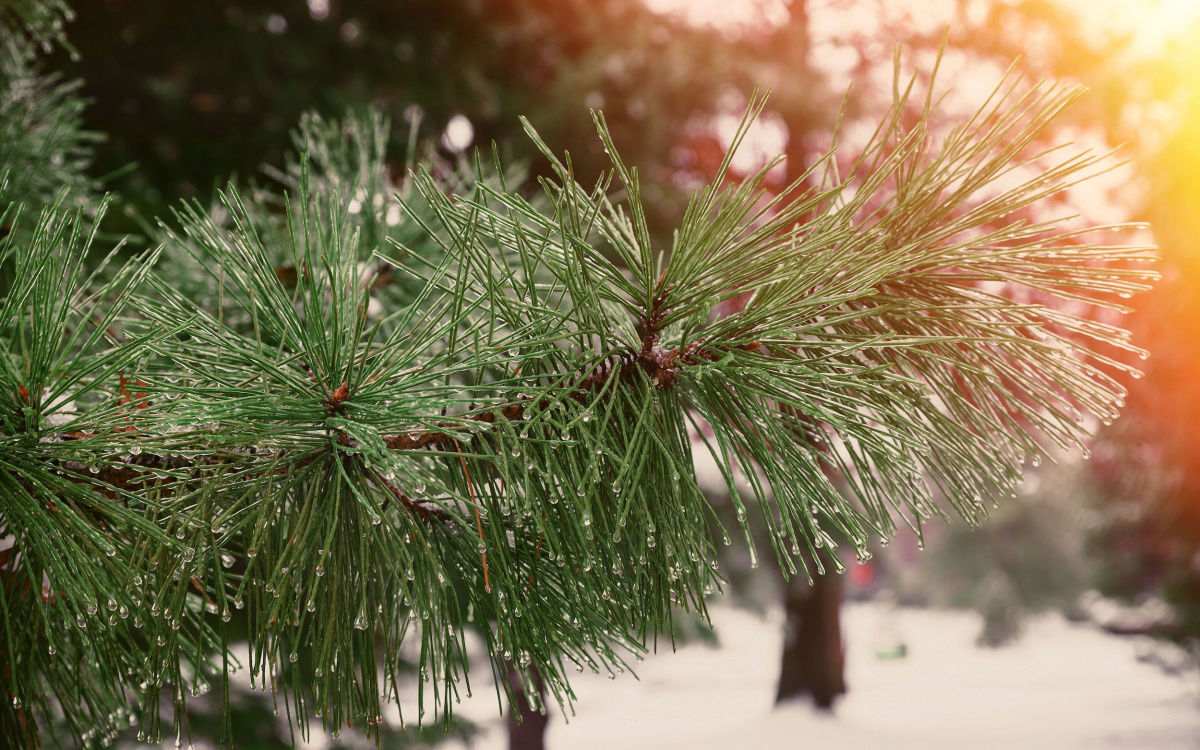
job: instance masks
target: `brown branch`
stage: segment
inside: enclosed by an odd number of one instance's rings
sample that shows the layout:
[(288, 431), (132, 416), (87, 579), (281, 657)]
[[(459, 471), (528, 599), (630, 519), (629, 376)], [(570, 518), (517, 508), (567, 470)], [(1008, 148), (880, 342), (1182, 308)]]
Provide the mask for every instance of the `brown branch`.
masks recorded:
[(335, 390), (330, 393), (325, 402), (325, 406), (328, 413), (339, 416), (344, 415), (348, 408), (345, 403), (349, 397), (349, 387), (347, 381), (343, 381)]
[(542, 533), (539, 533), (535, 554), (535, 559), (534, 564), (531, 568), (530, 574), (526, 589), (527, 591), (531, 588), (536, 570), (536, 565), (539, 560), (543, 542), (543, 537)]
[[(462, 429), (470, 422), (491, 424), (497, 420), (497, 412), (484, 412), (456, 421), (445, 420), (435, 424), (435, 429), (418, 429), (393, 435), (383, 436), (383, 442), (391, 450), (404, 451), (452, 444), (456, 442), (455, 438), (446, 434), (440, 430)], [(520, 403), (501, 408), (498, 413), (510, 421), (520, 421), (524, 419), (527, 403)], [(357, 446), (357, 442), (351, 441), (351, 447)]]
[[(490, 584), (485, 542), (481, 518), (478, 501), (476, 497), (470, 473), (464, 456), (460, 456), (460, 459), (466, 480), (473, 507), (481, 547), (482, 563), (485, 582), (485, 592), (490, 593)], [(456, 449), (460, 447), (457, 442), (455, 442)]]
[[(373, 473), (382, 485), (412, 514), (424, 522), (428, 523), (435, 520), (447, 521), (449, 517), (439, 509), (431, 508), (407, 496), (382, 475), (378, 470), (372, 469)], [(381, 510), (386, 510), (387, 506), (386, 501)]]
[[(732, 349), (755, 351), (763, 346), (757, 341), (730, 347), (713, 347), (702, 339), (671, 349), (661, 348), (658, 327), (667, 314), (661, 303), (669, 289), (663, 289), (645, 319), (642, 349), (611, 357), (598, 365), (564, 396), (583, 403), (590, 394), (600, 391), (616, 372), (623, 381), (629, 381), (639, 368), (657, 389), (665, 391), (675, 387), (682, 367), (717, 361)], [(62, 466), (109, 498), (117, 499), (119, 490), (135, 489), (147, 478), (143, 469), (182, 469), (201, 464), (216, 465), (231, 459), (215, 456), (195, 459), (177, 455), (147, 453), (126, 458), (123, 465), (107, 463), (93, 476), (84, 464), (74, 461), (63, 462)], [(472, 424), (493, 424), (501, 418), (511, 421), (523, 421), (533, 399), (452, 420), (442, 420), (431, 426), (381, 437), (387, 449), (398, 451), (446, 448), (461, 450), (457, 438), (451, 433)], [(406, 496), (375, 470), (376, 477), (406, 509), (425, 522), (448, 519), (447, 515), (432, 510)], [(324, 405), (330, 414), (344, 414), (352, 407), (349, 385), (344, 381), (327, 396)], [(130, 393), (128, 380), (121, 374), (121, 404), (136, 410), (146, 409), (150, 405), (144, 392)], [(93, 438), (96, 433), (75, 431), (59, 435), (62, 441)], [(357, 448), (359, 443), (348, 435), (339, 433), (336, 440), (342, 447)], [(137, 428), (131, 424), (116, 429), (136, 439)], [(547, 396), (537, 403), (543, 410), (552, 404)], [(474, 490), (468, 473), (468, 484), (474, 500)], [(134, 383), (145, 386), (139, 378)]]

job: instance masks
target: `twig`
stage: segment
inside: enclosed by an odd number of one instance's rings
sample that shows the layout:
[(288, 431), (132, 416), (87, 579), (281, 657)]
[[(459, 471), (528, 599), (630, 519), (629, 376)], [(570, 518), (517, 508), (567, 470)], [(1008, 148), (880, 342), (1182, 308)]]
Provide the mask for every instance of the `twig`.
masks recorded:
[[(485, 591), (490, 594), (490, 584), (485, 542), (478, 502), (475, 493), (470, 473), (464, 456), (460, 455), (460, 459), (463, 469), (473, 506), (475, 518), (481, 546), (482, 564), (485, 581)], [(457, 450), (461, 451), (461, 447), (456, 441), (455, 446)]]

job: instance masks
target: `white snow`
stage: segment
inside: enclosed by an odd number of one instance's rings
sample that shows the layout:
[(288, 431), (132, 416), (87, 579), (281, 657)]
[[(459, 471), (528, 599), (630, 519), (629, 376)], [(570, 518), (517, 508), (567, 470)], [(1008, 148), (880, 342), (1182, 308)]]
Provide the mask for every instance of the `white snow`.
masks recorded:
[[(888, 608), (872, 603), (844, 607), (849, 693), (837, 705), (833, 715), (821, 715), (802, 703), (772, 707), (783, 623), (779, 611), (763, 616), (721, 605), (712, 610), (721, 647), (712, 648), (697, 644), (647, 658), (638, 671), (640, 678), (580, 675), (571, 682), (577, 692), (576, 715), (567, 725), (556, 712), (547, 733), (550, 750), (623, 750), (780, 748), (929, 749), (944, 748), (1041, 748), (1060, 750), (1091, 748), (1192, 748), (1200, 746), (1200, 683), (1195, 674), (1176, 677), (1137, 659), (1138, 643), (1049, 616), (1034, 621), (1015, 645), (994, 650), (975, 647), (980, 621), (972, 613)], [(481, 750), (499, 750), (507, 746), (494, 695), (483, 685), (458, 710), (489, 729), (474, 745)], [(879, 660), (871, 649), (893, 626), (908, 647), (907, 659)]]

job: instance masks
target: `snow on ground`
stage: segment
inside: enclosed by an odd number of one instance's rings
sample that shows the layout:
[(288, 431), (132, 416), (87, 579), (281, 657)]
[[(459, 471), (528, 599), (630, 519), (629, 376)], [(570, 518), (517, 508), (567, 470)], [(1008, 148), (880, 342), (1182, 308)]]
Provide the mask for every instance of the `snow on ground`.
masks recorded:
[[(844, 607), (849, 694), (840, 701), (833, 716), (820, 715), (804, 704), (772, 708), (782, 628), (780, 613), (762, 616), (720, 605), (712, 610), (720, 648), (695, 645), (649, 657), (638, 669), (640, 678), (581, 675), (571, 681), (577, 692), (576, 715), (568, 724), (556, 713), (547, 732), (550, 750), (662, 750), (666, 749), (709, 750), (797, 748), (910, 749), (1016, 748), (1070, 750), (1089, 748), (1148, 748), (1168, 750), (1200, 747), (1200, 682), (1194, 674), (1179, 678), (1136, 659), (1137, 643), (1054, 617), (1037, 619), (1015, 645), (995, 650), (976, 648), (979, 619), (971, 613), (905, 609), (891, 610), (869, 602)], [(480, 750), (499, 750), (507, 745), (491, 689), (481, 685), (458, 710), (489, 729), (474, 745)], [(879, 660), (872, 645), (886, 643), (894, 632), (909, 646), (907, 659)]]

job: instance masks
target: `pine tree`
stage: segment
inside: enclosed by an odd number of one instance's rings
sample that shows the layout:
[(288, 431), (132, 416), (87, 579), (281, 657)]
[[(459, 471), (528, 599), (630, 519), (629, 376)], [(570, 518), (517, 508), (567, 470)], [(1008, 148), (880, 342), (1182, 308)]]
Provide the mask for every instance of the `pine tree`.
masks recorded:
[[(417, 691), (419, 723), (445, 722), (470, 686), (465, 630), (481, 634), (498, 692), (525, 695), (532, 711), (571, 707), (570, 668), (621, 674), (656, 646), (680, 610), (702, 614), (722, 583), (714, 545), (741, 533), (754, 561), (771, 554), (788, 577), (841, 571), (840, 543), (866, 558), (905, 524), (918, 535), (934, 516), (979, 524), (1048, 446), (1084, 447), (1083, 413), (1114, 417), (1125, 392), (1112, 375), (1130, 371), (1128, 335), (1093, 315), (1146, 286), (1148, 249), (1088, 243), (1086, 226), (1013, 218), (1102, 166), (1101, 156), (1029, 152), (1036, 138), (1079, 91), (1007, 79), (981, 111), (948, 134), (930, 129), (933, 100), (897, 79), (895, 102), (850, 169), (842, 174), (831, 152), (782, 193), (765, 189), (770, 164), (744, 181), (727, 181), (728, 156), (711, 183), (694, 195), (669, 249), (652, 245), (637, 169), (623, 163), (601, 113), (593, 118), (613, 169), (590, 187), (525, 124), (552, 172), (536, 198), (497, 157), (451, 166), (425, 159), (394, 184), (386, 168), (387, 123), (375, 115), (301, 123), (297, 157), (270, 186), (229, 186), (214, 207), (186, 203), (153, 230), (161, 244), (135, 256), (97, 234), (108, 201), (92, 199), (76, 98), (27, 69), (29, 45), (58, 38), (59, 5), (26, 3), (4, 19), (10, 55), (5, 94), (6, 145), (5, 235), (0, 250), (0, 534), (1, 676), (11, 699), (0, 706), (0, 733), (11, 747), (36, 746), (40, 730), (60, 718), (79, 742), (104, 741), (131, 722), (155, 742), (163, 733), (160, 699), (170, 696), (176, 737), (185, 742), (187, 697), (228, 685), (232, 616), (245, 615), (252, 680), (272, 692), (303, 736), (312, 722), (378, 733), (386, 704)], [(697, 434), (722, 468), (742, 526), (726, 530), (696, 485), (691, 455)], [(415, 688), (397, 675), (406, 639), (420, 643)], [(758, 552), (743, 523), (753, 512), (767, 525), (772, 549)], [(764, 104), (755, 97), (733, 146)], [(751, 496), (736, 492), (734, 473), (745, 476)]]

